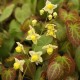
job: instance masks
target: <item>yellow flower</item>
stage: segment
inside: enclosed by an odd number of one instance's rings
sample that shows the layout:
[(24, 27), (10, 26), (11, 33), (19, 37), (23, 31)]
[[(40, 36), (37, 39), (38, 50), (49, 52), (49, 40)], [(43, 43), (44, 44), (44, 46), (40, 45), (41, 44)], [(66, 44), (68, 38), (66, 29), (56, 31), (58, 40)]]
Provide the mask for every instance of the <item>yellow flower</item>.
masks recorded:
[(25, 51), (23, 45), (18, 42), (16, 42), (18, 46), (15, 48), (16, 52), (20, 53), (21, 52), (25, 53)]
[(37, 22), (37, 20), (35, 19), (33, 20), (32, 21), (32, 25), (35, 26)]
[(45, 7), (43, 8), (45, 12), (46, 11), (51, 14), (53, 13), (53, 10), (58, 6), (51, 3), (51, 2), (47, 0), (46, 3)]
[(55, 30), (54, 26), (57, 26), (53, 24), (48, 24), (44, 27), (47, 28), (49, 30)]
[(42, 52), (41, 51), (37, 52), (33, 51), (29, 51), (29, 53), (31, 56), (31, 62), (35, 62), (38, 66), (38, 63), (43, 62), (42, 56), (41, 58)]
[(53, 52), (53, 49), (54, 48), (50, 47), (47, 49), (47, 52), (50, 56)]
[(57, 17), (57, 13), (55, 11), (53, 14), (54, 19), (55, 18)]
[(50, 15), (52, 14), (48, 15), (48, 19), (51, 20), (52, 20), (52, 15)]
[(39, 58), (38, 54), (36, 54), (31, 57), (31, 61), (35, 62), (39, 60)]
[(16, 62), (14, 64), (14, 69), (16, 70), (20, 68), (20, 63)]
[(18, 53), (22, 52), (22, 47), (21, 46), (17, 46), (15, 49), (17, 53), (18, 51)]
[(47, 30), (47, 32), (46, 36), (51, 36), (55, 38), (56, 38), (56, 34), (57, 30)]
[(58, 46), (50, 44), (49, 45), (43, 46), (42, 49), (46, 49), (47, 52), (50, 56), (52, 54), (54, 49), (58, 48)]
[(28, 40), (32, 40), (34, 44), (37, 44), (37, 40), (41, 37), (39, 36), (41, 35), (34, 33), (29, 35), (25, 38)]
[(44, 14), (44, 10), (42, 10), (44, 9), (40, 10), (40, 15), (43, 15)]
[(36, 41), (37, 37), (36, 35), (31, 35), (31, 39), (32, 41)]
[(15, 70), (20, 69), (23, 73), (23, 66), (25, 62), (24, 60), (19, 60), (16, 58), (15, 57), (15, 62), (13, 66), (13, 67)]

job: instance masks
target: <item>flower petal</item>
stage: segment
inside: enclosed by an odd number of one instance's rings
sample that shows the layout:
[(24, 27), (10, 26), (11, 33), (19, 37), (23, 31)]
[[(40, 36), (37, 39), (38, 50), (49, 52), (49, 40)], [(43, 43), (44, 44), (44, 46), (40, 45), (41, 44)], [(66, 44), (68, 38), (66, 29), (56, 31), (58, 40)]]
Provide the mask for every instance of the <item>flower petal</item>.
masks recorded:
[(38, 55), (41, 56), (42, 55), (42, 51), (37, 52)]
[(43, 60), (41, 56), (39, 59), (39, 62), (43, 62)]
[(48, 0), (46, 1), (46, 5), (50, 4), (52, 3)]
[(28, 40), (31, 40), (31, 35), (29, 35), (25, 38)]
[(54, 45), (53, 46), (54, 49), (58, 48), (58, 46)]
[(31, 56), (36, 53), (33, 51), (29, 51), (29, 53)]
[(23, 66), (20, 66), (20, 69), (22, 73), (23, 71)]
[(20, 61), (16, 58), (15, 57), (15, 62), (19, 62)]

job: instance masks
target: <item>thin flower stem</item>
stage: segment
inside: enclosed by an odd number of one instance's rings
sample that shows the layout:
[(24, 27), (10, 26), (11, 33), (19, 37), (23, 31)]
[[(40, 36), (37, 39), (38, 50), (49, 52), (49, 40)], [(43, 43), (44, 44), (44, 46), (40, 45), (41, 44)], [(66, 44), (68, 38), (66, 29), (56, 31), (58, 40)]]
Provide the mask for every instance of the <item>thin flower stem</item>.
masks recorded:
[(23, 80), (24, 77), (27, 69), (27, 66), (23, 74), (22, 79)]

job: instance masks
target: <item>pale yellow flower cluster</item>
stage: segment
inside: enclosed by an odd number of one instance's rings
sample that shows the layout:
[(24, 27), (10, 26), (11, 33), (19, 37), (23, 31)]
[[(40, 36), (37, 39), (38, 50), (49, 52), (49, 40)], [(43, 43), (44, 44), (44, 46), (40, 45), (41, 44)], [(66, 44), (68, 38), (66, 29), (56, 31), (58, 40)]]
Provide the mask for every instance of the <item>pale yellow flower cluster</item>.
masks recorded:
[(45, 6), (45, 7), (40, 10), (40, 15), (43, 15), (45, 13), (43, 12), (48, 12), (49, 16), (48, 14), (48, 19), (51, 20), (52, 20), (53, 16), (55, 19), (57, 17), (57, 13), (55, 12), (54, 11), (55, 8), (57, 8), (57, 4), (53, 5), (55, 4), (53, 4), (48, 0), (47, 0)]
[[(29, 25), (29, 31), (28, 29), (26, 40), (30, 40), (34, 43), (32, 44), (37, 44), (38, 39), (41, 37), (39, 34), (37, 34), (34, 28), (36, 26), (37, 22), (37, 20), (35, 19), (33, 19), (31, 25)], [(45, 13), (43, 12), (48, 12), (49, 16), (48, 14), (48, 19), (51, 20), (52, 20), (53, 17), (56, 18), (57, 14), (58, 13), (54, 12), (54, 9), (57, 8), (57, 5), (52, 4), (51, 2), (47, 0), (45, 6), (45, 7), (40, 10), (40, 15), (43, 15)], [(30, 56), (30, 60), (31, 62), (35, 62), (36, 64), (37, 65), (42, 62), (43, 62), (43, 60), (42, 56), (43, 52), (41, 51), (36, 51), (38, 52), (34, 51), (29, 51)], [(56, 38), (56, 34), (57, 30), (55, 28), (56, 25), (52, 24), (48, 24), (44, 27), (47, 29), (46, 34), (46, 36), (53, 36), (51, 37)], [(49, 55), (51, 55), (54, 51), (54, 49), (58, 48), (58, 46), (50, 44), (44, 46), (41, 48), (47, 51), (45, 52)], [(25, 62), (25, 60), (19, 60), (16, 58), (15, 57), (15, 62), (13, 66), (14, 66), (14, 69), (18, 70), (16, 69), (20, 69), (23, 73), (23, 66)], [(15, 43), (17, 43), (17, 47), (15, 48), (16, 52), (20, 53), (23, 52), (25, 54), (26, 53), (24, 47), (21, 43), (17, 42)]]
[[(30, 62), (35, 62), (38, 66), (38, 63), (43, 62), (43, 60), (41, 56), (43, 54), (42, 51), (34, 52), (36, 51), (29, 51), (29, 53), (31, 56), (30, 60), (32, 61)], [(46, 45), (41, 48), (47, 51), (46, 52), (50, 55), (53, 53), (54, 49), (58, 48), (58, 46), (50, 44)]]
[(50, 36), (51, 36), (55, 38), (56, 38), (56, 34), (57, 30), (53, 27), (57, 26), (53, 24), (48, 24), (44, 27), (47, 28), (47, 34), (45, 35)]

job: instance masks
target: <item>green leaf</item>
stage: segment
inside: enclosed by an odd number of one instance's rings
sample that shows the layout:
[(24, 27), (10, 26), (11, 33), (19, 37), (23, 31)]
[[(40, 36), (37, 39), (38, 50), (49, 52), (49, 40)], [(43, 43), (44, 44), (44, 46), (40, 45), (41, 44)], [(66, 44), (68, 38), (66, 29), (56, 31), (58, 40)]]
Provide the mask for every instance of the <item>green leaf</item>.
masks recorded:
[(10, 17), (10, 16), (12, 13), (15, 6), (16, 5), (12, 4), (10, 5), (4, 9), (2, 15), (0, 17), (0, 22), (4, 21), (5, 20)]
[(15, 42), (14, 43), (14, 39), (10, 38), (8, 39), (4, 39), (4, 42), (0, 48), (0, 58), (4, 58), (8, 57), (13, 46)]
[(33, 48), (32, 46), (33, 50), (37, 51), (41, 51), (43, 46), (47, 45), (53, 41), (53, 38), (49, 36), (44, 35), (43, 34), (39, 40), (38, 39), (37, 45), (33, 44)]
[(57, 31), (56, 35), (58, 40), (61, 41), (65, 39), (66, 35), (66, 29), (64, 25), (57, 22), (56, 23)]
[(37, 11), (41, 10), (45, 5), (45, 0), (38, 0), (37, 5)]
[(80, 46), (76, 49), (75, 58), (76, 64), (79, 71), (80, 71)]
[(37, 0), (31, 0), (31, 9), (34, 14), (36, 12)]
[(34, 43), (32, 47), (34, 51), (43, 51), (42, 47), (44, 46), (42, 46), (34, 45)]
[(42, 70), (41, 67), (37, 67), (39, 68), (37, 69), (35, 75), (34, 76), (34, 80), (40, 80)]
[(53, 38), (49, 36), (43, 35), (42, 35), (40, 39), (38, 41), (37, 45), (42, 46), (43, 45), (47, 45), (52, 42)]
[(19, 23), (20, 21), (21, 25), (25, 20), (31, 16), (31, 8), (29, 3), (24, 4), (21, 8), (19, 7), (16, 8), (15, 13), (15, 17)]
[[(19, 40), (22, 36), (22, 31), (20, 29), (20, 25), (16, 20), (12, 20), (9, 26), (9, 32), (11, 37), (14, 38), (19, 38)], [(16, 34), (16, 35), (15, 36), (15, 34)]]

